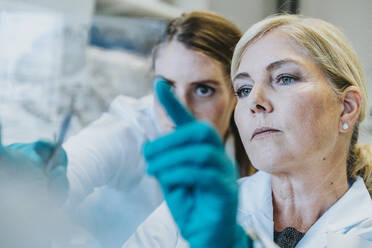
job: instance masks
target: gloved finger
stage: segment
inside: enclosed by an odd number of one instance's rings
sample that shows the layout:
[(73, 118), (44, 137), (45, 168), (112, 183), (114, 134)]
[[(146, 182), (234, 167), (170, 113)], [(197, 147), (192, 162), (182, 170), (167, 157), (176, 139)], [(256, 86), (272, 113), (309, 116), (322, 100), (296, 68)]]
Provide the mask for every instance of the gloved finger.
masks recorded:
[(52, 143), (44, 141), (36, 141), (38, 142), (28, 143), (17, 143), (11, 144), (5, 147), (11, 150), (16, 150), (21, 152), (34, 162), (39, 164), (47, 162), (53, 150), (54, 146)]
[[(41, 165), (46, 166), (50, 159), (55, 148), (55, 144), (45, 141), (36, 141), (38, 142), (28, 143), (15, 143), (7, 146), (6, 148), (20, 152), (21, 152), (26, 156), (32, 161), (38, 164), (43, 164)], [(66, 166), (67, 164), (67, 157), (66, 152), (62, 149), (60, 149), (60, 151), (57, 157), (57, 165), (60, 166)]]
[(176, 126), (181, 126), (191, 122), (196, 120), (192, 115), (177, 99), (171, 91), (171, 87), (167, 81), (160, 77), (156, 78), (155, 90), (159, 101), (162, 105), (169, 116), (173, 121)]
[(44, 141), (38, 141), (34, 143), (34, 148), (35, 152), (39, 155), (43, 162), (44, 163), (46, 164), (49, 160), (51, 156), (55, 146), (52, 143)]
[(179, 168), (172, 168), (162, 173), (158, 173), (153, 176), (155, 176), (162, 187), (169, 189), (181, 186), (184, 187), (192, 186), (196, 185), (196, 181), (200, 179), (204, 173), (202, 173), (201, 169), (197, 168), (195, 166), (188, 164), (184, 165), (182, 165), (181, 164)]
[(43, 161), (41, 157), (36, 153), (35, 148), (35, 143), (15, 143), (7, 146), (6, 147), (7, 150), (10, 151), (16, 151), (24, 154), (29, 159), (33, 162), (39, 164), (41, 164)]
[(209, 124), (201, 122), (193, 122), (179, 128), (175, 131), (169, 134), (159, 138), (151, 142), (145, 144), (143, 152), (146, 159), (150, 159), (151, 157), (159, 155), (159, 153), (167, 152), (171, 149), (175, 149), (183, 146), (188, 144), (203, 143), (207, 143), (220, 149), (224, 151), (224, 146), (222, 141), (218, 134), (215, 131)]
[(56, 145), (49, 142), (41, 141), (37, 141), (34, 145), (34, 149), (37, 154), (41, 157), (43, 161), (43, 165), (46, 167), (53, 155), (53, 152), (54, 152), (58, 153), (53, 156), (55, 156), (55, 160), (56, 166), (61, 166), (66, 167), (67, 165), (67, 155), (65, 151), (62, 147), (56, 151), (54, 151), (56, 149)]
[(237, 186), (236, 177), (233, 175), (225, 175), (215, 170), (211, 169), (199, 168), (196, 166), (181, 165), (181, 166), (172, 168), (162, 173), (156, 174), (155, 176), (160, 184), (165, 188), (169, 189), (179, 187), (191, 187), (198, 188), (202, 190), (206, 190), (210, 192), (216, 192), (220, 194), (231, 193), (231, 184), (233, 187)]
[(178, 149), (173, 149), (147, 160), (148, 165), (147, 172), (150, 175), (154, 175), (170, 168), (174, 167), (178, 167), (183, 164), (188, 164), (200, 167), (213, 167), (217, 170), (224, 172), (232, 169), (227, 167), (231, 167), (232, 164), (224, 153), (212, 146), (211, 145), (202, 143), (203, 144), (190, 145), (182, 147)]

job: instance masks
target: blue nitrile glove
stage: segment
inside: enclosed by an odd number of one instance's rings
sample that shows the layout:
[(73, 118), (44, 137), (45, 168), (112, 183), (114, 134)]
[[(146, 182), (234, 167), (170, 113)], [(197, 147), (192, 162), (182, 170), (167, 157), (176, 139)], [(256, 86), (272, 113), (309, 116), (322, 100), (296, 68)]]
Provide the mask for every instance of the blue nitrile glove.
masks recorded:
[(67, 159), (66, 152), (61, 148), (56, 155), (56, 166), (49, 171), (45, 170), (54, 148), (54, 145), (48, 142), (42, 141), (37, 141), (37, 142), (25, 144), (23, 143), (16, 143), (5, 147), (0, 144), (0, 162), (1, 166), (0, 172), (3, 178), (10, 176), (14, 182), (19, 178), (19, 184), (25, 185), (28, 183), (34, 187), (37, 187), (40, 191), (43, 186), (45, 190), (53, 198), (54, 202), (60, 205), (66, 200), (68, 192), (69, 186), (68, 180), (66, 175)]
[(204, 247), (225, 248), (240, 247), (245, 248), (252, 247), (252, 242), (241, 227), (237, 224), (236, 220), (238, 201), (238, 195), (237, 172), (234, 166), (225, 153), (223, 143), (216, 131), (208, 124), (198, 121), (182, 106), (172, 93), (169, 85), (165, 80), (159, 79), (155, 87), (159, 100), (176, 126), (175, 131), (146, 144), (144, 148), (144, 155), (148, 164), (148, 173), (156, 177), (160, 184), (164, 194), (165, 200), (182, 235), (189, 243), (191, 248)]
[(63, 239), (66, 228), (63, 223), (65, 219), (60, 207), (66, 196), (68, 188), (68, 182), (66, 176), (66, 154), (62, 151), (57, 158), (56, 167), (49, 172), (46, 172), (45, 167), (54, 148), (54, 145), (41, 141), (29, 144), (15, 144), (4, 147), (1, 143), (1, 130), (0, 133), (0, 196), (1, 200), (0, 209), (0, 233), (1, 247), (30, 247), (47, 248), (52, 247), (52, 243), (57, 240)]

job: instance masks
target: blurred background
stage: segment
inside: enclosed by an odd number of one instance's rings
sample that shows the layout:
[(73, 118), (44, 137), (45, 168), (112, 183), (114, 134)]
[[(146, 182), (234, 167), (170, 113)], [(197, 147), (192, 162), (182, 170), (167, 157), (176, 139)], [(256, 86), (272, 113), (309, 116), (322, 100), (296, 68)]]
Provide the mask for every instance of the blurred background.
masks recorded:
[[(334, 24), (344, 32), (351, 42), (358, 54), (366, 74), (371, 106), (372, 105), (372, 0), (213, 0), (12, 0), (0, 0), (0, 114), (0, 120), (2, 127), (2, 141), (6, 144), (17, 142), (31, 142), (37, 139), (54, 140), (64, 116), (69, 113), (74, 114), (68, 136), (76, 133), (106, 111), (111, 101), (119, 94), (138, 98), (152, 93), (151, 51), (162, 33), (168, 20), (178, 16), (184, 12), (199, 9), (214, 11), (233, 21), (243, 32), (254, 23), (269, 15), (280, 12), (297, 13), (326, 20)], [(136, 223), (125, 223), (120, 220), (127, 218), (122, 212), (135, 213), (142, 211), (140, 207), (133, 209), (124, 208), (126, 200), (111, 188), (105, 188), (92, 193), (81, 206), (81, 224), (105, 247), (118, 247), (129, 237), (117, 235), (124, 228), (135, 228)], [(360, 142), (365, 143), (372, 143), (372, 110), (360, 129)], [(76, 247), (97, 247), (80, 237), (75, 239)], [(112, 226), (112, 230), (103, 228), (108, 222)]]
[[(297, 13), (327, 20), (340, 28), (351, 41), (359, 56), (367, 76), (369, 95), (372, 95), (372, 4), (372, 0), (286, 0), (234, 0), (230, 1), (220, 0), (95, 0), (0, 0), (0, 44), (4, 51), (0, 55), (0, 79), (2, 86), (0, 94), (0, 110), (5, 143), (18, 142), (26, 142), (41, 138), (51, 139), (55, 134), (63, 114), (73, 108), (74, 115), (68, 135), (74, 134), (99, 116), (116, 96), (122, 94), (135, 97), (141, 97), (151, 92), (151, 50), (161, 34), (168, 19), (179, 16), (182, 12), (198, 9), (210, 10), (218, 13), (233, 21), (243, 32), (252, 24), (269, 15), (279, 12)], [(361, 132), (361, 142), (368, 142), (372, 136), (371, 113), (368, 119), (363, 125)], [(372, 96), (368, 102), (372, 103)]]

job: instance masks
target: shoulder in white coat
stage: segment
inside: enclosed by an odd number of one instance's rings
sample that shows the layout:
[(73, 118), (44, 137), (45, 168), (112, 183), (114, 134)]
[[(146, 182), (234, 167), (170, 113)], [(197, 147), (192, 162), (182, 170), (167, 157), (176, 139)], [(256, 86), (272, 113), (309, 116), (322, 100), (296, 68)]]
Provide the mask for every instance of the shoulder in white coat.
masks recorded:
[(171, 214), (165, 202), (163, 202), (137, 229), (136, 231), (121, 248), (188, 248), (189, 246), (187, 242), (181, 237), (179, 230), (176, 224), (173, 219)]
[(145, 141), (155, 138), (159, 133), (157, 123), (154, 116), (153, 109), (153, 97), (151, 95), (140, 99), (122, 96), (117, 97), (111, 104), (107, 112), (76, 135), (70, 138), (63, 146), (68, 155), (68, 169), (67, 174), (70, 184), (70, 193), (69, 200), (73, 202), (78, 202), (92, 192), (94, 188), (110, 184), (118, 188), (125, 190), (128, 186), (140, 181), (144, 174), (144, 162), (141, 152), (142, 146)]

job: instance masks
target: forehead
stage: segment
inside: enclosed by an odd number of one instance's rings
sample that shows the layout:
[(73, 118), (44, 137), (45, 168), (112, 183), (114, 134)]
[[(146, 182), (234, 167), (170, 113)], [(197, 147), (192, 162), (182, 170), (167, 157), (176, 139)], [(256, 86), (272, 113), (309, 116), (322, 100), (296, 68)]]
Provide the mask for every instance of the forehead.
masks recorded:
[(222, 65), (214, 59), (200, 52), (189, 49), (179, 42), (173, 41), (163, 45), (159, 48), (157, 56), (155, 60), (155, 74), (163, 76), (176, 82), (182, 81), (193, 82), (191, 81), (212, 80), (220, 80), (225, 77)]
[(247, 71), (256, 70), (260, 69), (265, 68), (269, 65), (277, 61), (284, 60), (288, 60), (297, 61), (300, 65), (313, 67), (315, 63), (310, 56), (309, 56), (304, 48), (292, 39), (289, 36), (278, 30), (274, 30), (269, 32), (262, 37), (254, 41), (248, 45), (242, 57), (241, 62), (238, 69), (238, 73), (242, 71)]

